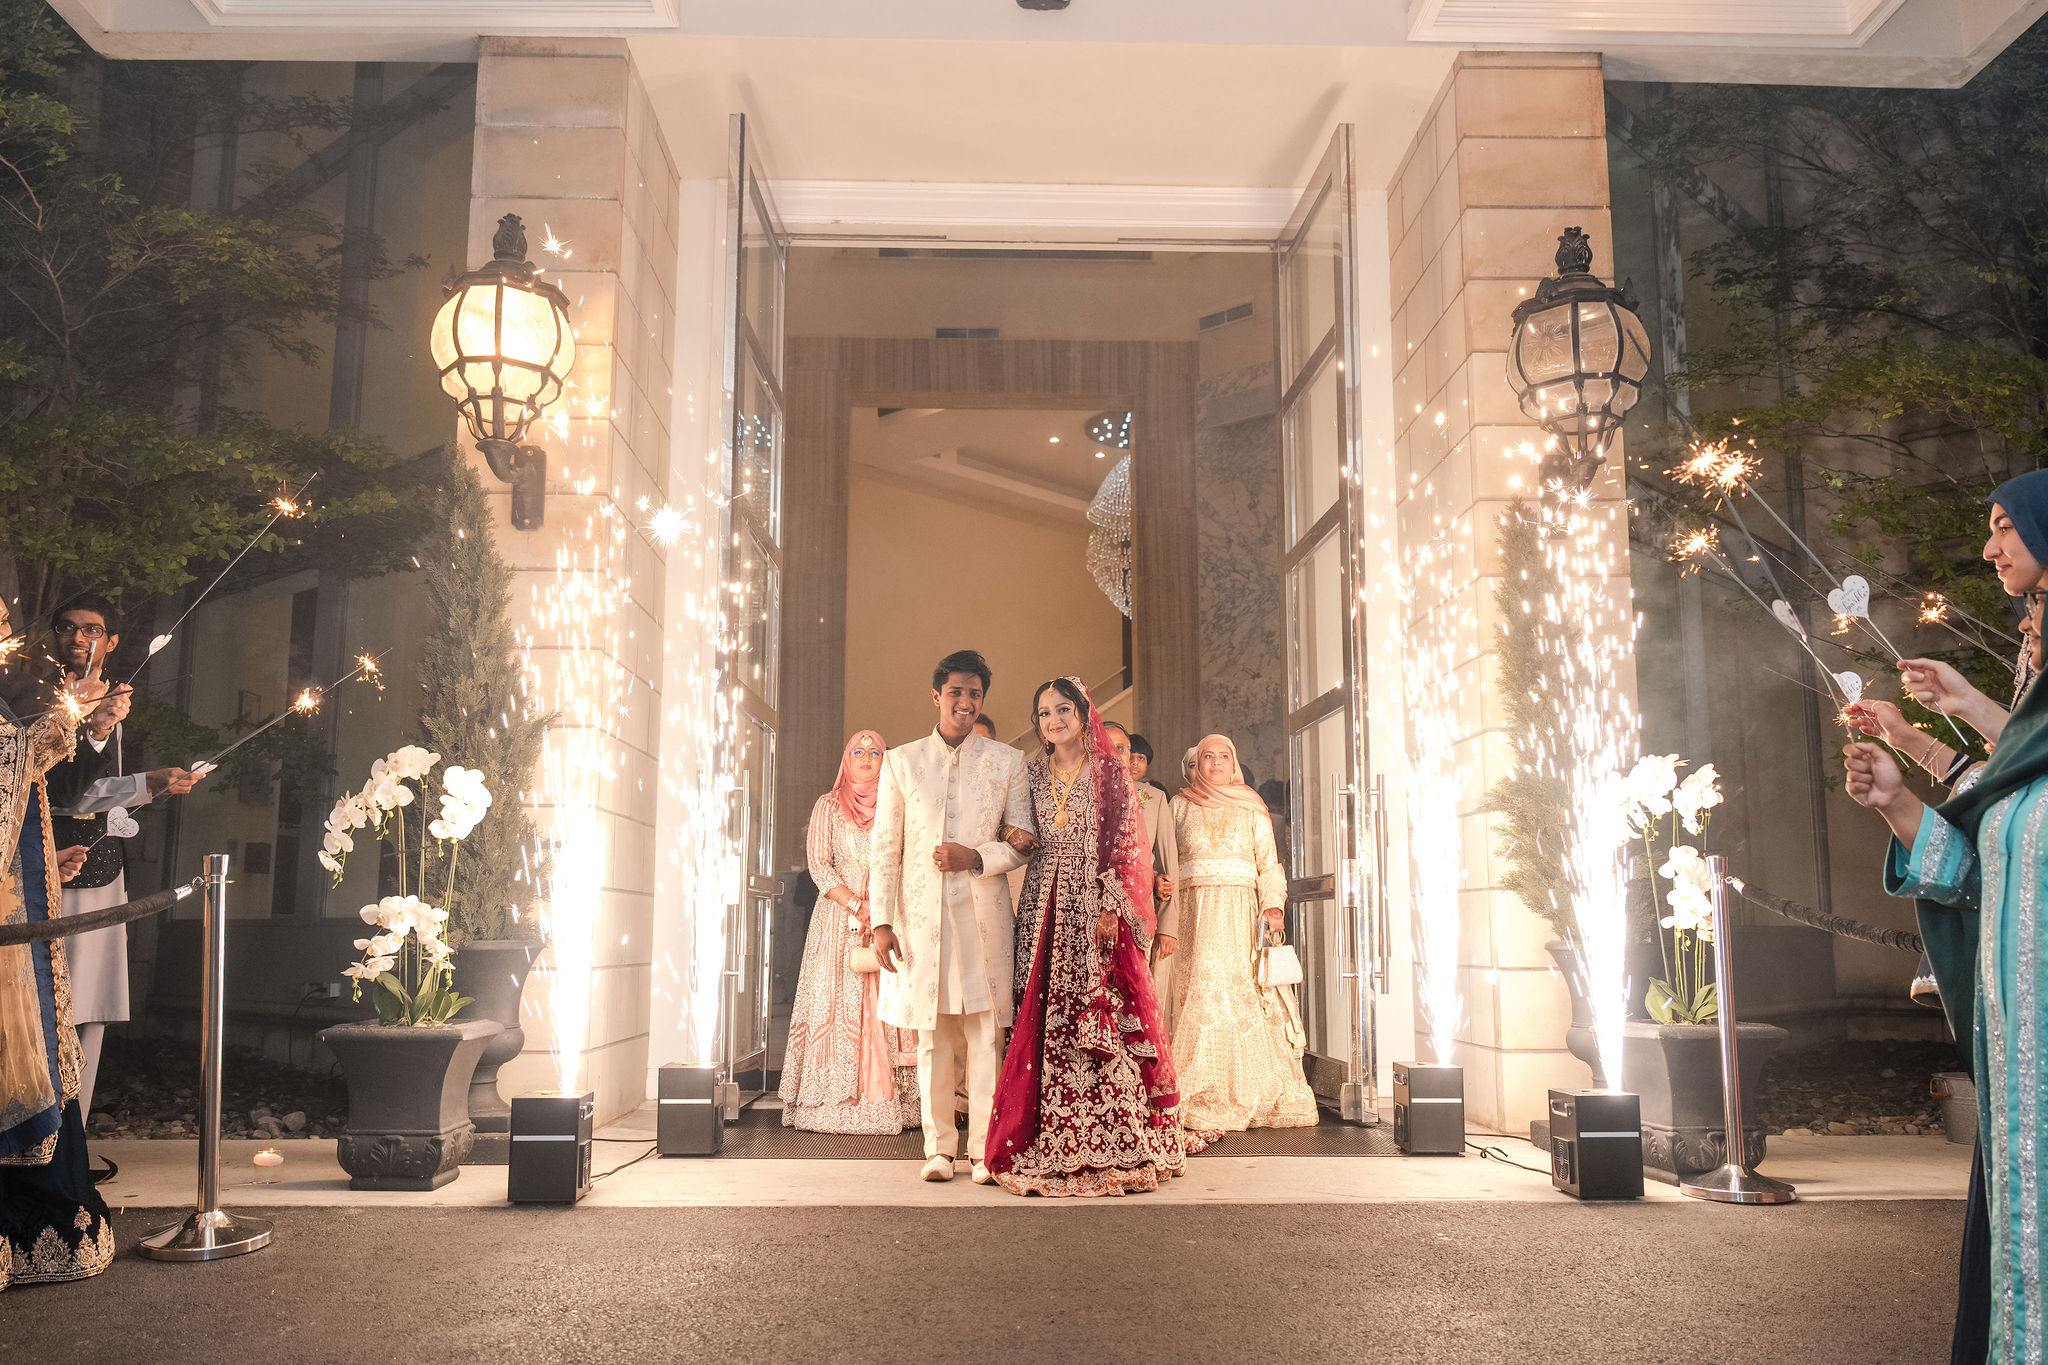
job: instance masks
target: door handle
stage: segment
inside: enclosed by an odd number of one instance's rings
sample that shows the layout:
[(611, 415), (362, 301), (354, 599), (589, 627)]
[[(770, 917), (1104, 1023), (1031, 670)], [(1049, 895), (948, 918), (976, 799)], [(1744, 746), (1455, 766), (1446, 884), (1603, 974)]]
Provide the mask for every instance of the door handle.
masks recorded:
[(1390, 912), (1387, 867), (1389, 840), (1383, 777), (1374, 777), (1370, 790), (1370, 802), (1374, 847), (1374, 865), (1373, 872), (1376, 931), (1376, 984), (1381, 994), (1388, 994), (1391, 988)]

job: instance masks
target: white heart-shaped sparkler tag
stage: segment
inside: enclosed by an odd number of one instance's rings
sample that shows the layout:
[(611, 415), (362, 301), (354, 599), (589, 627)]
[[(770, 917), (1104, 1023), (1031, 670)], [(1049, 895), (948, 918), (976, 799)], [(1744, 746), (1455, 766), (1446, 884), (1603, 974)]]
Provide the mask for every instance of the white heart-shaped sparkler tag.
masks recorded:
[(167, 634), (161, 634), (154, 637), (149, 646), (148, 655), (152, 657), (171, 643), (174, 636)]
[(1870, 589), (1866, 580), (1860, 576), (1850, 575), (1843, 580), (1840, 587), (1830, 592), (1827, 599), (1830, 610), (1837, 615), (1869, 619)]
[(1836, 679), (1847, 699), (1851, 704), (1860, 701), (1863, 685), (1863, 681), (1857, 673), (1845, 671), (1835, 675)]
[(132, 838), (141, 832), (139, 825), (124, 808), (117, 806), (107, 811), (106, 833), (115, 838)]
[(215, 770), (217, 765), (210, 761), (200, 761), (190, 770), (195, 777), (202, 777)]
[(1774, 600), (1771, 605), (1772, 614), (1784, 627), (1802, 639), (1807, 638), (1807, 631), (1792, 608), (1784, 600)]

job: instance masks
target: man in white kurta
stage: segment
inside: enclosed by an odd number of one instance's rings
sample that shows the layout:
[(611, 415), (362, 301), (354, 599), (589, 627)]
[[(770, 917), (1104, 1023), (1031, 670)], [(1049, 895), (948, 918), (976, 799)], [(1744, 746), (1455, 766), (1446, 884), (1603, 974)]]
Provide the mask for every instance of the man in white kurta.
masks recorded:
[[(877, 1010), (885, 1023), (919, 1030), (919, 1078), (928, 1180), (949, 1180), (958, 1148), (953, 1099), (964, 1068), (969, 1104), (967, 1152), (979, 1181), (1001, 1053), (1001, 1032), (1012, 1020), (1013, 903), (1006, 874), (1025, 859), (1002, 835), (1007, 829), (1034, 830), (1022, 754), (973, 730), (983, 684), (974, 675), (954, 672), (933, 696), (940, 709), (939, 729), (919, 740), (890, 750), (883, 763), (870, 852), (870, 915), (884, 963)], [(901, 949), (901, 965), (891, 962), (891, 949)]]

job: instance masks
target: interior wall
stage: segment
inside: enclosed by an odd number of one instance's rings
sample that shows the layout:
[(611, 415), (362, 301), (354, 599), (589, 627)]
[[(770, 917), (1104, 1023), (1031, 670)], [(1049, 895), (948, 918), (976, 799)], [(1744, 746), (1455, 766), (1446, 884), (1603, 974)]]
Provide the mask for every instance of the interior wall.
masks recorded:
[(931, 666), (955, 648), (980, 649), (995, 678), (985, 707), (1006, 742), (1027, 728), (1030, 689), (1050, 677), (1074, 674), (1092, 684), (1121, 667), (1121, 615), (1095, 583), (1084, 565), (1088, 530), (1025, 520), (865, 474), (857, 466), (851, 479), (847, 568), (846, 710), (842, 736), (873, 727), (894, 747), (928, 734), (936, 721), (929, 686)]

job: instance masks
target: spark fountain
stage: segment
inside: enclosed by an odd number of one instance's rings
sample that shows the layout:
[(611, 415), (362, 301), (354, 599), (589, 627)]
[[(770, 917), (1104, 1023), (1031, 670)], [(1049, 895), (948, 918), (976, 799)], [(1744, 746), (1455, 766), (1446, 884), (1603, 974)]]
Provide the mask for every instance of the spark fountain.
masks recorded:
[(1402, 660), (1408, 766), (1410, 880), (1418, 983), (1417, 1010), (1432, 1064), (1394, 1064), (1394, 1136), (1404, 1153), (1458, 1155), (1464, 1148), (1463, 1072), (1451, 1059), (1463, 1018), (1457, 974), (1464, 864), (1461, 827), (1465, 794), (1459, 770), (1458, 745), (1465, 737), (1464, 693), (1457, 665), (1478, 632), (1470, 595), (1455, 585), (1469, 577), (1473, 561), (1472, 522), (1469, 514), (1448, 522), (1439, 516), (1431, 538), (1409, 553), (1401, 580), (1402, 623), (1405, 635)]

